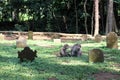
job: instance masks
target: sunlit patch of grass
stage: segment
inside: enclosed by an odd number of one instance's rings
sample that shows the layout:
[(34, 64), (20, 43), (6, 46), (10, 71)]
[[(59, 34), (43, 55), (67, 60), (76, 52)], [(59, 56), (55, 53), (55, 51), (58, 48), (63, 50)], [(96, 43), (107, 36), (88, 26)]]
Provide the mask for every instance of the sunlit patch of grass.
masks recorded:
[[(106, 42), (96, 43), (93, 41), (84, 41), (83, 43), (79, 41), (79, 42), (76, 43), (81, 43), (82, 47), (82, 56), (78, 57), (57, 57), (56, 54), (60, 52), (59, 51), (62, 45), (67, 44), (65, 43), (66, 42), (57, 44), (52, 41), (42, 41), (38, 40), (32, 41), (33, 40), (28, 40), (27, 43), (30, 48), (34, 50), (37, 50), (37, 55), (38, 57), (32, 62), (26, 62), (20, 63), (19, 59), (17, 57), (17, 52), (21, 50), (23, 50), (23, 48), (16, 48), (15, 43), (15, 41), (1, 41), (0, 44), (0, 80), (48, 80), (48, 78), (54, 77), (60, 80), (94, 80), (94, 78), (90, 76), (94, 73), (96, 73), (102, 71), (108, 72), (112, 72), (120, 74), (119, 64), (120, 58), (120, 51), (115, 49), (110, 49), (106, 48)], [(104, 63), (96, 63), (96, 64), (88, 62), (88, 51), (94, 48), (99, 48), (104, 51), (105, 60)], [(74, 44), (73, 42), (71, 43), (69, 42), (68, 44), (72, 46)]]

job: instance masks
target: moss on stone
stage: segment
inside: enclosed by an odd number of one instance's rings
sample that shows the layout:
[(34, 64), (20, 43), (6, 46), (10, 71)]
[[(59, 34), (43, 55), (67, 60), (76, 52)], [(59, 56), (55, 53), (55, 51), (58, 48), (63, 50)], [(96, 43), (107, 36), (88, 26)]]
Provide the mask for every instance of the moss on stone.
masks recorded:
[(94, 62), (92, 63), (100, 62), (104, 62), (104, 54), (102, 50), (98, 49), (94, 49), (90, 50), (88, 54), (89, 54), (89, 62)]
[(28, 39), (29, 39), (33, 40), (33, 31), (28, 31)]
[(118, 37), (116, 33), (115, 32), (111, 32), (107, 34), (106, 39), (107, 48), (113, 48), (118, 49)]
[(102, 36), (98, 34), (99, 35), (96, 35), (94, 39), (96, 43), (97, 42), (101, 42), (102, 40)]

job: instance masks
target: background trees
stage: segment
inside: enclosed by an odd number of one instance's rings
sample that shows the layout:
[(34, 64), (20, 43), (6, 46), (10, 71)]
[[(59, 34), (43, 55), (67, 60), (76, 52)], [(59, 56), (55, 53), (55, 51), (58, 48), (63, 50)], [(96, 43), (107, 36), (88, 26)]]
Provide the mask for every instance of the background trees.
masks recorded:
[[(109, 1), (113, 1), (113, 14), (112, 12), (113, 17), (112, 18), (114, 23), (113, 24), (112, 22), (114, 29), (111, 30), (117, 31), (117, 27), (119, 24), (120, 26), (119, 20), (120, 22), (120, 1), (118, 0), (108, 0), (104, 1), (100, 0), (59, 0), (0, 0), (0, 30), (16, 30), (19, 28), (16, 29), (15, 24), (17, 24), (21, 25), (16, 27), (21, 27), (22, 30), (25, 31), (31, 30), (36, 31), (56, 32), (75, 33), (80, 33), (99, 34), (97, 33), (103, 34), (108, 33), (110, 28), (110, 25), (108, 25), (110, 18), (109, 6)], [(95, 17), (96, 10), (100, 11), (96, 14), (99, 14), (97, 22), (98, 21), (100, 22), (96, 23), (96, 15)], [(98, 1), (99, 3), (99, 8), (93, 8), (96, 7), (95, 2), (95, 1)], [(117, 26), (115, 26), (113, 25), (115, 22), (116, 20), (116, 24)], [(96, 26), (97, 25), (99, 26), (96, 30)], [(97, 24), (95, 25), (93, 24)], [(95, 14), (92, 14), (93, 13)]]
[(107, 9), (108, 7), (107, 13), (106, 26), (106, 33), (108, 33), (112, 31), (118, 32), (116, 31), (118, 31), (116, 23), (116, 20), (114, 15), (113, 6), (114, 8), (113, 4), (113, 0), (108, 0)]

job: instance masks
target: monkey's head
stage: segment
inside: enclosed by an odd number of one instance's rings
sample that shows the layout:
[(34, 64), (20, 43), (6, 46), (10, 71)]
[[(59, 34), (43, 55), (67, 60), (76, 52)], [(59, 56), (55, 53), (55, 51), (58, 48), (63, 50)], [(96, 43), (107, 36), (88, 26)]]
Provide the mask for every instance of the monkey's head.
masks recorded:
[(78, 44), (73, 45), (78, 47), (81, 48), (81, 44), (80, 44), (76, 43)]
[(67, 45), (66, 43), (63, 47), (64, 49), (68, 49), (69, 47), (68, 43)]
[(30, 48), (28, 46), (23, 49), (25, 50), (30, 50)]

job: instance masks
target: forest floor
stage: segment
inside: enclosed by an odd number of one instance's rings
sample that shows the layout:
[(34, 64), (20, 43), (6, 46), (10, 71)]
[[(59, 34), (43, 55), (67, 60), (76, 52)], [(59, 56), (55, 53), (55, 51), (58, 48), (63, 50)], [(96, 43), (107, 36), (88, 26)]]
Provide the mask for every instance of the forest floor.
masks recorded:
[[(95, 79), (96, 80), (120, 80), (120, 75), (119, 74), (115, 74), (111, 72), (100, 72), (96, 73), (92, 74), (92, 75)], [(14, 40), (18, 38), (15, 36), (8, 36), (4, 38), (6, 39), (4, 40)], [(116, 63), (118, 64), (114, 64), (113, 66), (118, 68), (119, 70), (120, 68), (120, 64)], [(56, 78), (49, 78), (51, 79), (47, 79), (50, 80), (59, 80)], [(44, 46), (51, 47), (51, 45), (46, 46), (48, 45), (43, 46), (45, 45), (42, 46), (46, 47)], [(39, 46), (38, 44), (37, 46)]]

